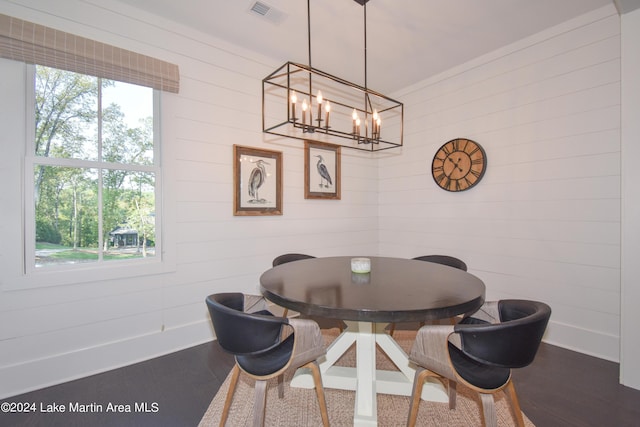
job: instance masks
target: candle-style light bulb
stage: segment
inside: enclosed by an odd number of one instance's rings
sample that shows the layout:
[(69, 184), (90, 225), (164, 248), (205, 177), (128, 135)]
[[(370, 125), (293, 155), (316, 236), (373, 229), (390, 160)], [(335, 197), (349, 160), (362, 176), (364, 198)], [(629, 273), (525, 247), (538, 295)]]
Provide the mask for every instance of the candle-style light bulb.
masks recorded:
[(356, 122), (358, 118), (357, 112), (355, 108), (353, 110), (352, 117), (353, 121), (352, 132), (354, 134), (356, 134)]
[(377, 139), (380, 139), (381, 127), (381, 120), (378, 116), (378, 118), (376, 122), (376, 135)]
[(365, 140), (369, 139), (369, 130), (368, 125), (369, 121), (368, 118), (368, 114), (365, 113), (364, 122), (364, 136)]
[(296, 115), (296, 110), (297, 96), (295, 91), (292, 91), (291, 96), (290, 98), (292, 107), (291, 110), (292, 114), (292, 118), (294, 122), (297, 120)]
[(322, 92), (319, 90), (318, 89), (316, 100), (317, 98), (318, 110), (318, 114), (317, 119), (318, 123), (318, 127), (320, 127), (320, 123), (322, 120), (322, 105), (323, 99)]
[(359, 117), (356, 117), (355, 123), (356, 127), (356, 135), (359, 136), (360, 134), (360, 129), (361, 121)]
[(308, 106), (306, 98), (302, 100), (302, 123), (303, 125), (306, 124), (306, 112), (308, 108)]
[(326, 114), (325, 119), (325, 128), (329, 128), (329, 119), (331, 106), (329, 101), (327, 100), (325, 103), (325, 110)]
[(378, 114), (377, 109), (374, 109), (372, 117), (372, 137), (375, 138), (377, 134), (377, 126)]

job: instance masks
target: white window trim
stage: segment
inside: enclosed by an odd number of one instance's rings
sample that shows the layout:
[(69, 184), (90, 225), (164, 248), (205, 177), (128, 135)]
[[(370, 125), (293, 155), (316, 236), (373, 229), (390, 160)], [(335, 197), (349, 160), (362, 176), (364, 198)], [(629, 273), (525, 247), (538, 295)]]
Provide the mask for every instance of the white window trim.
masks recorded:
[[(35, 73), (35, 65), (25, 65), (25, 104), (24, 119), (26, 140), (22, 144), (21, 157), (22, 169), (20, 184), (22, 189), (21, 218), (22, 237), (21, 248), (21, 276), (12, 278), (10, 282), (3, 281), (2, 286), (3, 290), (18, 290), (51, 286), (70, 285), (90, 282), (103, 281), (161, 274), (172, 273), (176, 270), (174, 250), (167, 250), (169, 246), (165, 240), (163, 213), (165, 209), (163, 178), (164, 170), (162, 166), (161, 133), (162, 112), (161, 105), (162, 92), (154, 89), (154, 117), (158, 118), (154, 123), (154, 166), (136, 167), (137, 171), (146, 169), (155, 172), (156, 222), (156, 255), (152, 258), (89, 263), (82, 263), (65, 266), (51, 266), (44, 268), (36, 268), (32, 262), (35, 251), (35, 212), (33, 207), (29, 209), (27, 203), (33, 200), (33, 168), (35, 163), (47, 163), (48, 160), (40, 158), (35, 162), (34, 156), (26, 153), (33, 153), (35, 117), (33, 113), (34, 109), (35, 89), (32, 83)], [(74, 166), (85, 166), (89, 163), (81, 160), (73, 160), (68, 163)], [(117, 164), (117, 169), (127, 169), (126, 165)], [(105, 161), (104, 166), (110, 165)]]

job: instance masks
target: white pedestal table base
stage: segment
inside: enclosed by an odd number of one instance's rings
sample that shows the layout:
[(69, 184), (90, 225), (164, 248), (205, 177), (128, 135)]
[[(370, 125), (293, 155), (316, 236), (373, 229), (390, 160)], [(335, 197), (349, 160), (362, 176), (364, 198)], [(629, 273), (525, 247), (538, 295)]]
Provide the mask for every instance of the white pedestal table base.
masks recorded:
[[(407, 355), (394, 339), (384, 330), (388, 323), (352, 322), (346, 320), (347, 327), (328, 347), (325, 359), (321, 361), (320, 366), (324, 387), (356, 391), (356, 401), (354, 411), (354, 426), (377, 426), (377, 408), (376, 393), (411, 396), (415, 369), (408, 359)], [(448, 394), (440, 382), (431, 379), (423, 385), (422, 400), (448, 402)], [(313, 379), (308, 371), (301, 369), (295, 373), (291, 387), (314, 388)], [(398, 369), (398, 371), (380, 370), (376, 369), (376, 345), (385, 353)], [(333, 366), (337, 361), (355, 342), (356, 346), (356, 367)]]

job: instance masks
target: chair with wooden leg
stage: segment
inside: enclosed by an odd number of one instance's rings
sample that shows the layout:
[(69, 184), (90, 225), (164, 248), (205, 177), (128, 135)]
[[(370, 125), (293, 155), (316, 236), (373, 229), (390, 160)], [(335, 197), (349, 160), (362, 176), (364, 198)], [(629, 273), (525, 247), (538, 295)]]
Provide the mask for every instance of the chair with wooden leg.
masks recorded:
[(449, 388), (449, 407), (454, 410), (456, 403), (456, 383), (460, 383), (480, 393), (485, 427), (497, 427), (497, 421), (494, 403), (494, 394), (504, 390), (509, 397), (517, 425), (523, 427), (524, 421), (511, 376), (511, 369), (525, 367), (533, 361), (546, 328), (551, 314), (551, 309), (546, 303), (524, 300), (502, 300), (486, 303), (475, 313), (455, 325), (426, 325), (419, 330), (409, 358), (417, 365), (407, 425), (414, 426), (417, 418), (423, 385), (428, 376), (439, 380)]
[(306, 319), (291, 319), (273, 316), (267, 312), (249, 313), (245, 312), (247, 297), (241, 293), (220, 293), (207, 296), (206, 302), (218, 342), (222, 349), (234, 355), (236, 363), (232, 371), (229, 389), (223, 409), (220, 425), (224, 426), (227, 420), (237, 382), (241, 372), (256, 380), (253, 425), (259, 427), (264, 425), (267, 385), (269, 379), (278, 377), (279, 398), (284, 397), (283, 374), (288, 370), (303, 367), (309, 368), (313, 375), (323, 426), (329, 425), (325, 396), (317, 359), (326, 353), (320, 329), (314, 321)]

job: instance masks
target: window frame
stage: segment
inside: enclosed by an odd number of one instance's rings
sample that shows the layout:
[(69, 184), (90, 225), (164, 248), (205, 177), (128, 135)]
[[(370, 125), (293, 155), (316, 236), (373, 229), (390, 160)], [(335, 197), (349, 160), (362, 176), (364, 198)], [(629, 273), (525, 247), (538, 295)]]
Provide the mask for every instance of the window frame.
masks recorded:
[[(175, 271), (175, 262), (169, 262), (166, 255), (166, 248), (163, 230), (163, 183), (161, 123), (161, 90), (153, 89), (153, 108), (154, 160), (153, 165), (131, 165), (89, 160), (41, 157), (35, 155), (35, 78), (36, 66), (32, 64), (24, 64), (25, 74), (25, 139), (21, 153), (22, 175), (21, 179), (22, 195), (21, 212), (22, 224), (21, 277), (13, 284), (5, 284), (4, 288), (8, 290), (96, 281), (97, 276), (102, 280), (108, 280), (157, 274)], [(151, 257), (122, 260), (107, 260), (100, 259), (95, 262), (48, 266), (44, 267), (35, 267), (35, 234), (34, 169), (36, 165), (66, 166), (86, 168), (129, 170), (155, 173), (155, 217), (156, 223), (155, 256)]]

